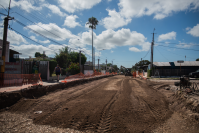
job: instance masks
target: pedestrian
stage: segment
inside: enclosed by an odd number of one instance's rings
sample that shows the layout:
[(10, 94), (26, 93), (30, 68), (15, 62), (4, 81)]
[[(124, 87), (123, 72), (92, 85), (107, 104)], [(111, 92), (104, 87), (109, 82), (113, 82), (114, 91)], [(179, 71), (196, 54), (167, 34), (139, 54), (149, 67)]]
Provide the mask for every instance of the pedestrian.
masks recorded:
[(59, 65), (58, 63), (56, 68), (55, 66), (54, 72), (56, 72), (57, 80), (57, 82), (59, 82), (59, 78), (61, 71), (61, 67), (60, 69)]

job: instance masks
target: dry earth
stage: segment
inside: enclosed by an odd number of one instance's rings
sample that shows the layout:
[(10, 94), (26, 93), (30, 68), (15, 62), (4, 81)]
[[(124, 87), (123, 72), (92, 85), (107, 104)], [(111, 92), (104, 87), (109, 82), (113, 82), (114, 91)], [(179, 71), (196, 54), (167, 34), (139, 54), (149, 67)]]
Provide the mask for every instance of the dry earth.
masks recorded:
[[(146, 80), (142, 80), (138, 78), (126, 77), (122, 75), (106, 78), (79, 85), (54, 92), (37, 99), (27, 99), (23, 98), (14, 105), (6, 109), (1, 110), (0, 115), (0, 132), (56, 132), (102, 132), (125, 133), (145, 133), (154, 132), (188, 133), (186, 132), (195, 133), (199, 132), (198, 110), (192, 110), (183, 104), (178, 106), (182, 100), (176, 98), (173, 91), (164, 89), (168, 84), (148, 82)], [(36, 111), (43, 111), (37, 113)]]

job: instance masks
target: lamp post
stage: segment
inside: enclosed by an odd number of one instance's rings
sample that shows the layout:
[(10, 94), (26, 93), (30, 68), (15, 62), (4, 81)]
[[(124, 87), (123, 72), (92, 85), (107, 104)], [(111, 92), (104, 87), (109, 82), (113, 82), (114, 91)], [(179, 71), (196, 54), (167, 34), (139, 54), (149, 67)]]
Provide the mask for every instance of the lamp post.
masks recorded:
[(113, 60), (115, 60), (114, 58), (112, 61), (112, 71), (113, 69)]
[[(99, 62), (100, 58), (99, 56), (98, 63), (98, 72), (99, 70)], [(99, 54), (100, 56), (100, 51), (104, 50), (106, 49), (101, 49), (103, 50), (99, 50)]]

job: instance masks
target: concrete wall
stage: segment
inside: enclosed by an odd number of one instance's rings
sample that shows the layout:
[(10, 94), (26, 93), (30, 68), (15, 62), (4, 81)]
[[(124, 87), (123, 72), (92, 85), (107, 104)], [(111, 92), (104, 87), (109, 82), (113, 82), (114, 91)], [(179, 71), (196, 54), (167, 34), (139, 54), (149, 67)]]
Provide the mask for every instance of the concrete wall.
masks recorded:
[(106, 72), (106, 70), (101, 70), (101, 72), (105, 74)]
[(91, 74), (93, 74), (93, 70), (84, 70), (84, 74), (87, 74), (89, 72)]

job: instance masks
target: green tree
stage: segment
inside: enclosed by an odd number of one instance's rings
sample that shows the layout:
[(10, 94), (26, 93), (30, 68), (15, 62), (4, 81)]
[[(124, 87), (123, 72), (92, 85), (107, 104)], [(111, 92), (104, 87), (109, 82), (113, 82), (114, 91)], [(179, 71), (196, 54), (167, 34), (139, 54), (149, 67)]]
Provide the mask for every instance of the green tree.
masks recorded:
[(92, 18), (89, 18), (87, 23), (85, 24), (89, 24), (89, 28), (91, 28), (92, 30), (92, 61), (94, 64), (93, 59), (94, 59), (93, 54), (93, 29), (97, 29), (96, 28), (96, 25), (98, 25), (98, 20), (94, 17), (90, 17)]
[(70, 55), (69, 54), (71, 50), (70, 51), (69, 47), (65, 47), (61, 49), (60, 49), (58, 54), (57, 52), (55, 58), (57, 62), (61, 68), (65, 68), (69, 66), (70, 59)]
[(113, 68), (116, 73), (117, 71), (119, 68), (118, 69), (117, 65), (113, 65)]
[(107, 66), (108, 67), (112, 66), (112, 63), (108, 63)]
[[(70, 62), (77, 63), (79, 63), (79, 54), (80, 53), (76, 52), (72, 51), (74, 52), (70, 52), (69, 56), (70, 54)], [(81, 65), (84, 65), (87, 59), (87, 57), (83, 54), (81, 52)]]
[(35, 55), (35, 57), (41, 57), (41, 56), (40, 52), (36, 52)]
[(149, 65), (151, 62), (147, 60), (141, 60), (143, 61), (139, 61), (139, 62), (134, 65), (137, 66)]

